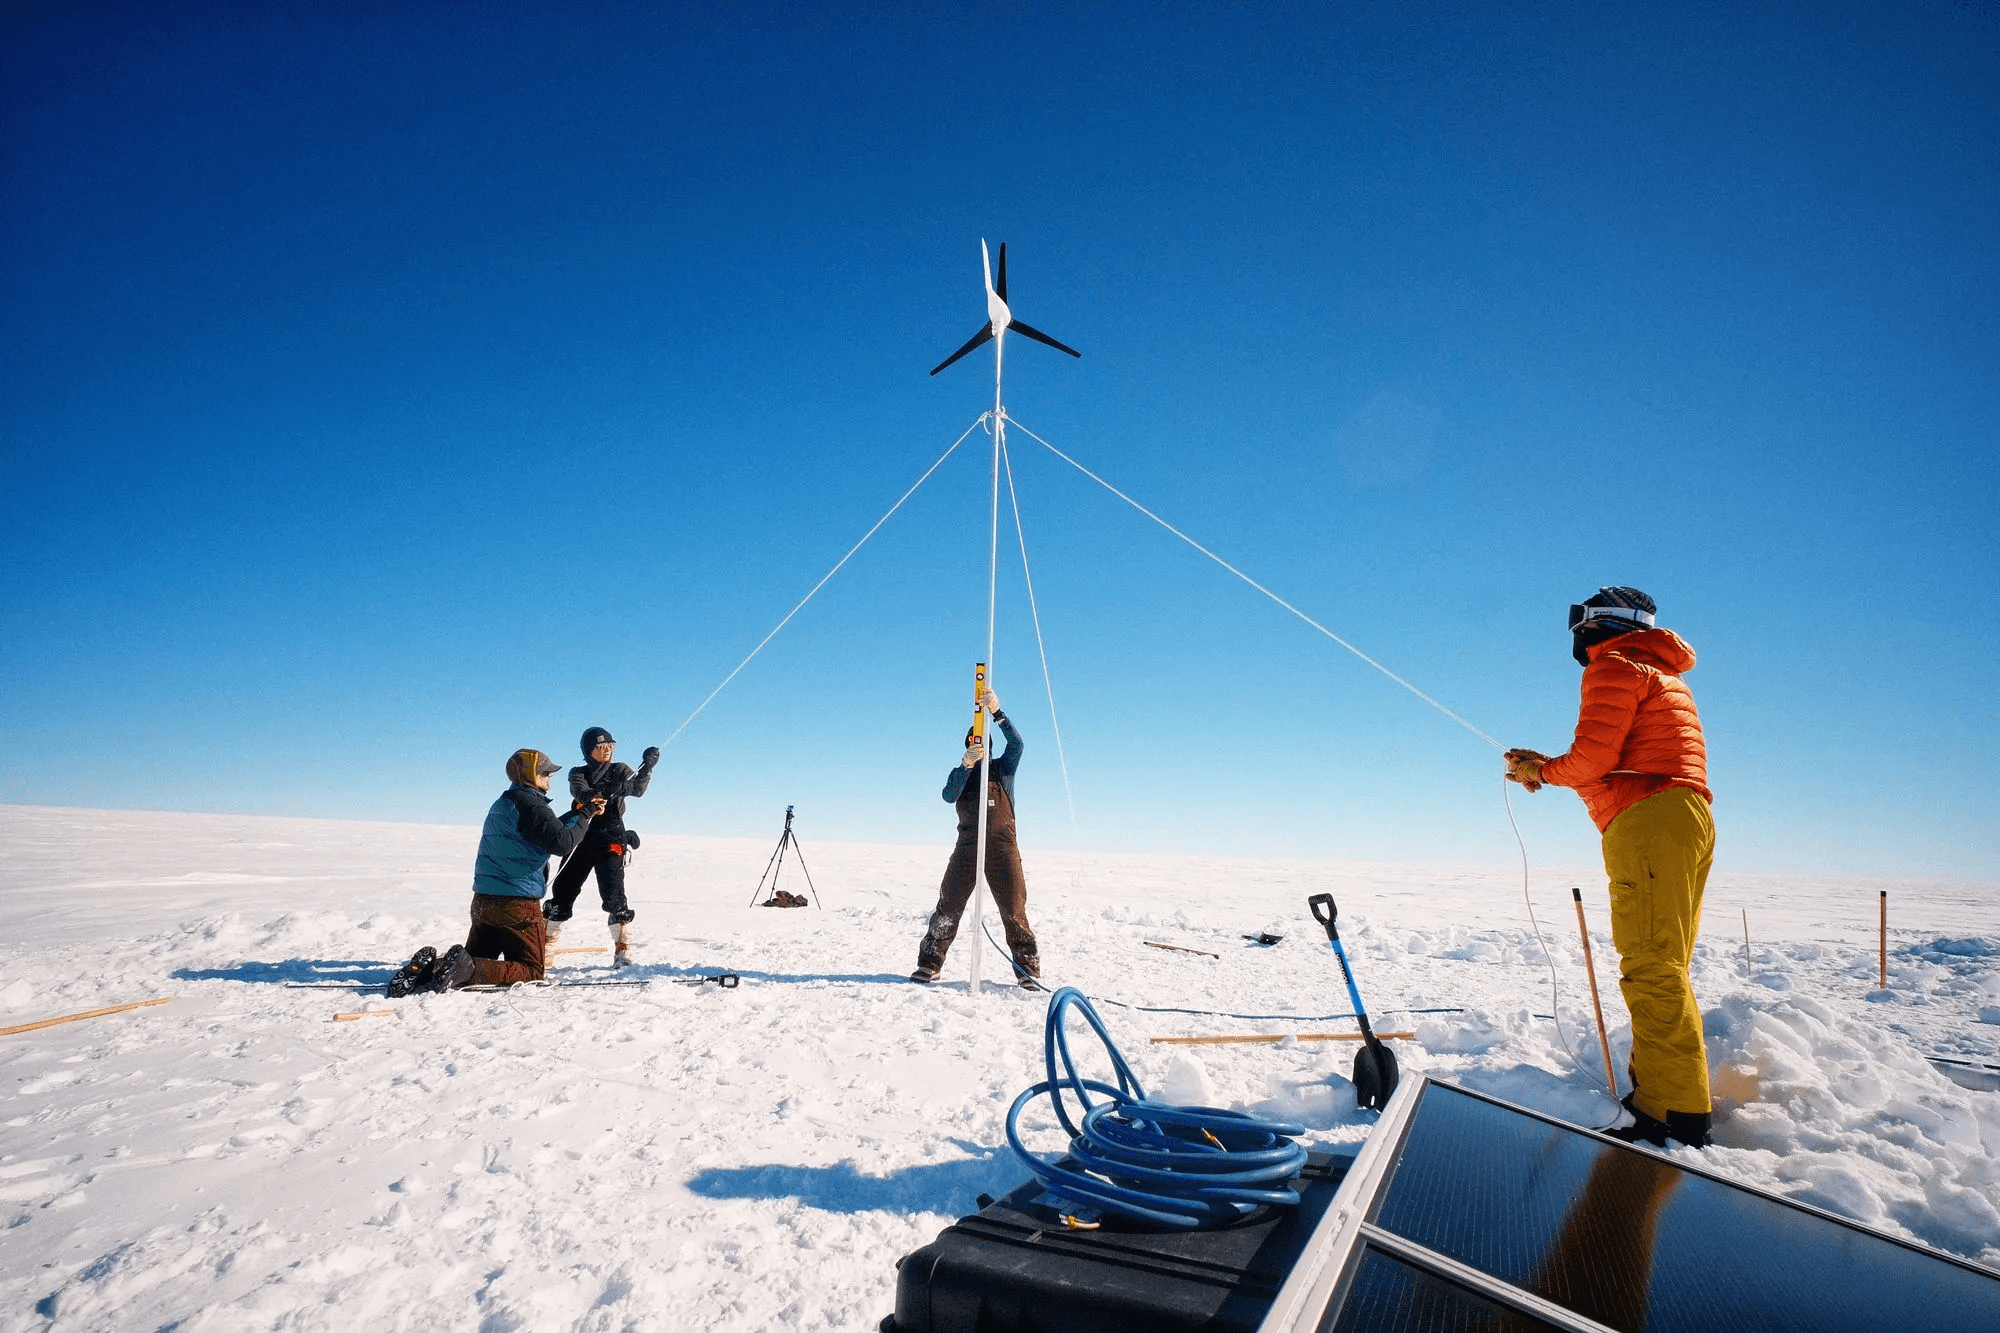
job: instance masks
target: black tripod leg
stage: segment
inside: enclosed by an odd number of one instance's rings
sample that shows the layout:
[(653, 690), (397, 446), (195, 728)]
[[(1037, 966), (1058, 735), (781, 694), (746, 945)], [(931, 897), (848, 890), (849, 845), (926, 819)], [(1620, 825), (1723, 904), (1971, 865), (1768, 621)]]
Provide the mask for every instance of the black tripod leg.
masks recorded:
[[(757, 898), (763, 894), (764, 890), (765, 879), (771, 877), (773, 868), (776, 864), (784, 848), (787, 835), (781, 837), (780, 841), (758, 882), (750, 906), (757, 906)], [(775, 878), (772, 886), (775, 890)]]
[(795, 837), (792, 837), (791, 843), (794, 854), (797, 858), (802, 872), (807, 880), (809, 888), (813, 895), (814, 902), (817, 909), (823, 910), (823, 906), (818, 899), (816, 889), (812, 882), (809, 871), (804, 860), (802, 850), (799, 846)]

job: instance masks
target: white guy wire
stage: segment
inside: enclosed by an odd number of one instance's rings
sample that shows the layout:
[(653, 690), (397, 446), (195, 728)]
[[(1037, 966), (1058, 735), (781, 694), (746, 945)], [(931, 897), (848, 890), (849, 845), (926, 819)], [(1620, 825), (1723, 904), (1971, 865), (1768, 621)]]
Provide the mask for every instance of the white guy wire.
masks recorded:
[(1024, 575), (1050, 709), (1052, 726), (1069, 811), (1073, 840), (1080, 840), (1072, 792), (1053, 694), (1052, 681), (1048, 665), (1029, 564), (1010, 455), (1003, 446), (1002, 457), (1023, 565)]
[[(1518, 826), (1511, 804), (1511, 791), (1504, 775), (1501, 784), (1508, 821), (1516, 839), (1521, 859), (1523, 896), (1530, 922), (1548, 964), (1551, 980), (1551, 1017), (1560, 1040), (1575, 1066), (1581, 1070), (1584, 1066), (1563, 1030), (1560, 1015), (1560, 984), (1553, 954), (1537, 920), (1529, 891), (1529, 866), (1525, 843)], [(1615, 1077), (1607, 1069), (1607, 1078)]]
[(987, 422), (988, 414), (982, 414), (917, 480), (835, 565), (786, 615), (688, 716), (665, 741), (662, 748), (672, 745), (677, 738), (708, 705), (831, 579), (955, 451), (971, 433)]
[(1009, 421), (1064, 461), (1283, 608), (1497, 750), (1504, 749), (1499, 742), (1466, 719), (1371, 657), (1174, 526), (1019, 422), (1007, 417)]

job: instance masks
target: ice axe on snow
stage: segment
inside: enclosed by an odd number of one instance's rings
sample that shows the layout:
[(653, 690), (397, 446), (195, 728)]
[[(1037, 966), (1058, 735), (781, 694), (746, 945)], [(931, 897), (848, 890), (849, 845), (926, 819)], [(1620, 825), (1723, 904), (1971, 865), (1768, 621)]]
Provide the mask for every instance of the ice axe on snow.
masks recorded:
[(1337, 909), (1331, 894), (1315, 894), (1308, 899), (1309, 910), (1326, 931), (1331, 946), (1340, 964), (1349, 997), (1360, 1026), (1363, 1046), (1355, 1055), (1353, 1078), (1359, 1108), (1380, 1110), (1385, 1107), (1399, 1080), (1399, 1068), (1393, 1052), (1373, 1033), (1337, 931), (1336, 923)]

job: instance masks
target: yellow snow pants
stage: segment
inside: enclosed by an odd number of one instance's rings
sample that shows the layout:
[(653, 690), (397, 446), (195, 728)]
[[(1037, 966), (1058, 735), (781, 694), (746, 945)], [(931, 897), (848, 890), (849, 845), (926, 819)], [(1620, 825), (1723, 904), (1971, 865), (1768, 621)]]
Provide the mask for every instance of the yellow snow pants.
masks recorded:
[(1603, 853), (1610, 891), (1613, 939), (1621, 958), (1620, 986), (1632, 1023), (1632, 1106), (1662, 1121), (1667, 1112), (1708, 1113), (1712, 1110), (1701, 1014), (1688, 978), (1705, 886), (1712, 862), (1715, 832), (1706, 800), (1688, 788), (1673, 785), (1621, 812), (1603, 832)]

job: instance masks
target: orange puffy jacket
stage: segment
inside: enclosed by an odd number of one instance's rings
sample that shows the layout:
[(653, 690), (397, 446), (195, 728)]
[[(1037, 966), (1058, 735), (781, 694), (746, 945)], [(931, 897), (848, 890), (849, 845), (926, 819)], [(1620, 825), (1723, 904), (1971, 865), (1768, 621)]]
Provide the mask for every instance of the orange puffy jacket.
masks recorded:
[(1543, 782), (1576, 789), (1601, 832), (1622, 812), (1668, 786), (1686, 786), (1712, 802), (1707, 782), (1705, 741), (1693, 697), (1680, 676), (1696, 664), (1693, 649), (1670, 630), (1655, 628), (1621, 635), (1593, 648), (1582, 678), (1580, 715), (1570, 751), (1542, 765)]

